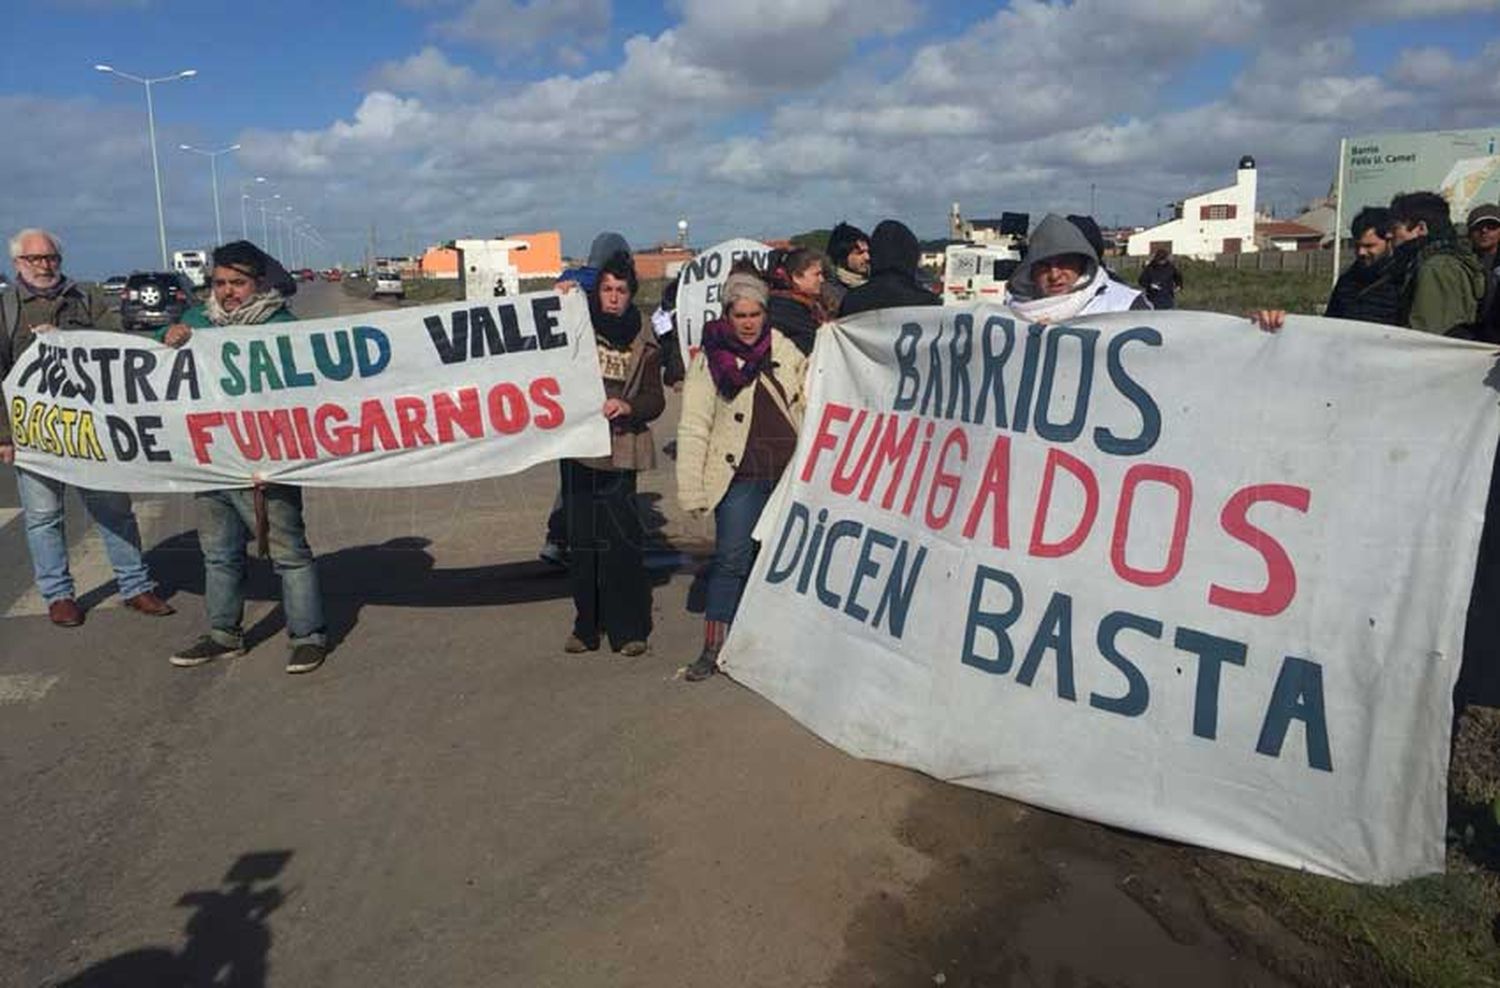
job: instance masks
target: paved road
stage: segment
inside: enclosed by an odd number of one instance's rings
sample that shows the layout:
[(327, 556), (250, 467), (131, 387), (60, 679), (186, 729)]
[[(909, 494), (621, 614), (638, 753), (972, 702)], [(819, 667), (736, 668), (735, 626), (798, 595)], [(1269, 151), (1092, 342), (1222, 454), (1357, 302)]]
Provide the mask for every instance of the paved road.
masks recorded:
[[(1279, 985), (1204, 923), (1179, 881), (1182, 852), (839, 754), (731, 680), (688, 686), (677, 677), (698, 646), (693, 555), (706, 534), (675, 513), (669, 458), (662, 468), (643, 476), (644, 504), (664, 543), (652, 556), (657, 629), (645, 658), (561, 653), (571, 614), (564, 581), (534, 557), (556, 474), (545, 467), (505, 480), (430, 489), (309, 495), (308, 514), (338, 646), (325, 667), (311, 676), (287, 677), (273, 576), (261, 566), (252, 579), (255, 648), (246, 657), (189, 671), (170, 668), (165, 656), (202, 630), (201, 575), (190, 499), (139, 499), (151, 562), (181, 612), (153, 621), (112, 606), (106, 565), (79, 518), (70, 518), (75, 566), (90, 618), (80, 630), (52, 629), (31, 589), (12, 477), (0, 478), (0, 834), (0, 984), (151, 985), (231, 970), (247, 986), (510, 985)], [(298, 295), (304, 316), (373, 306), (320, 283)], [(1122, 889), (1144, 873), (1156, 876), (1150, 914)], [(675, 406), (657, 436), (671, 438)]]

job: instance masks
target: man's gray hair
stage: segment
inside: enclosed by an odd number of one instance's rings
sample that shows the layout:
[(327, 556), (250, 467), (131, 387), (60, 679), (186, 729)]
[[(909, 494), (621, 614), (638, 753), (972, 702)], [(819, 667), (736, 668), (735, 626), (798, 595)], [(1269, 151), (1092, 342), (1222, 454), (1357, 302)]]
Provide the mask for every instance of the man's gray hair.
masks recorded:
[(62, 243), (56, 235), (49, 231), (39, 228), (24, 228), (11, 237), (9, 243), (9, 253), (12, 260), (16, 259), (22, 252), (21, 244), (27, 237), (38, 236), (46, 238), (51, 244), (54, 252), (60, 255), (63, 251)]

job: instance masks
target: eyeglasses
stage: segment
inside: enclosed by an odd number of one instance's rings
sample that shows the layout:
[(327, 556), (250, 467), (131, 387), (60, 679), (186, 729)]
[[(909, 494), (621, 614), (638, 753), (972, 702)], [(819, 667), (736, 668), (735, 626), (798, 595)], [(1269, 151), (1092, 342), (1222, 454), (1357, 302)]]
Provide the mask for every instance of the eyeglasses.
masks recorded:
[(50, 264), (55, 265), (60, 264), (62, 258), (60, 254), (56, 253), (49, 253), (47, 254), (25, 254), (17, 255), (16, 259), (32, 265)]

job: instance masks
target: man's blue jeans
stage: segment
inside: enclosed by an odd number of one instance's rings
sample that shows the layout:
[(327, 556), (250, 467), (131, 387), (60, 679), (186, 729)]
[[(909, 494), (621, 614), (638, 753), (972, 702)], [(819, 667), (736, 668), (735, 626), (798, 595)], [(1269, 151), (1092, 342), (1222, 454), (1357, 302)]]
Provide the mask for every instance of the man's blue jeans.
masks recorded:
[[(26, 536), (38, 590), (48, 603), (76, 596), (74, 582), (69, 569), (63, 497), (69, 485), (25, 470), (17, 470), (17, 478), (20, 501), (24, 511)], [(119, 594), (126, 599), (153, 590), (155, 585), (142, 558), (139, 529), (128, 494), (75, 487), (98, 530), (116, 578)]]
[(751, 534), (775, 486), (775, 481), (767, 479), (734, 480), (714, 510), (716, 534), (715, 554), (707, 585), (705, 615), (707, 620), (728, 623), (733, 620), (756, 556), (756, 547)]
[[(205, 561), (205, 602), (213, 638), (221, 644), (235, 648), (243, 647), (244, 584), (246, 568), (246, 542), (253, 537), (255, 522), (253, 489), (232, 489), (198, 494), (198, 534)], [(273, 564), (281, 581), (282, 603), (291, 644), (326, 644), (324, 615), (314, 556), (305, 536), (300, 488), (270, 484), (265, 490), (269, 550)]]

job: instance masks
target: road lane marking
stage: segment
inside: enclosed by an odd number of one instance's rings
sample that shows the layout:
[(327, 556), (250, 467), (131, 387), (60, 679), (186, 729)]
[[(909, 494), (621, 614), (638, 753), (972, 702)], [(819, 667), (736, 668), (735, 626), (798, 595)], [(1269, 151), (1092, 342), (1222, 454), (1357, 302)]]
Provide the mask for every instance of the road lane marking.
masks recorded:
[(22, 509), (18, 508), (0, 508), (0, 529), (2, 529), (12, 520), (22, 513)]
[(0, 704), (11, 703), (34, 703), (41, 700), (59, 679), (59, 675), (31, 674), (0, 674)]

